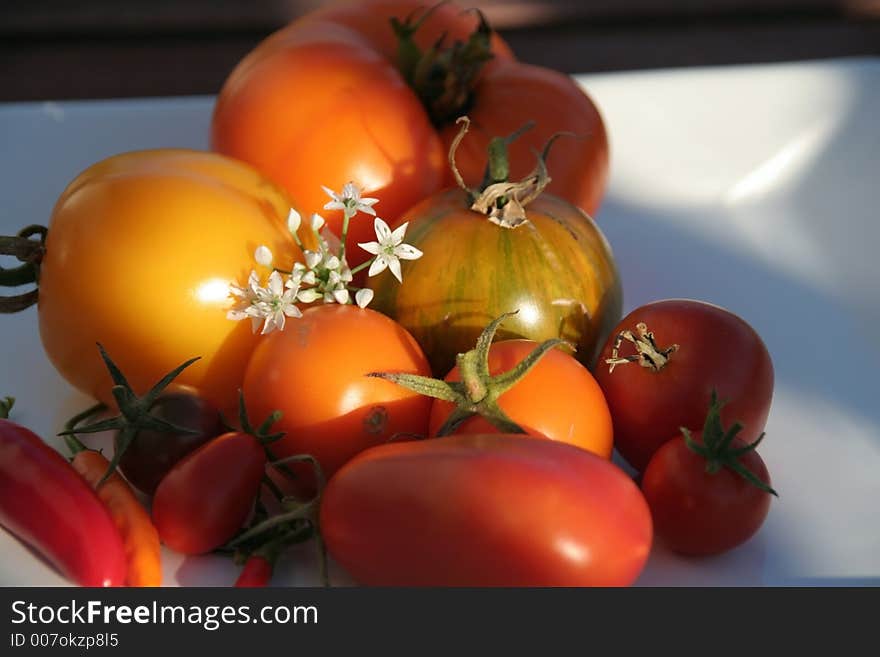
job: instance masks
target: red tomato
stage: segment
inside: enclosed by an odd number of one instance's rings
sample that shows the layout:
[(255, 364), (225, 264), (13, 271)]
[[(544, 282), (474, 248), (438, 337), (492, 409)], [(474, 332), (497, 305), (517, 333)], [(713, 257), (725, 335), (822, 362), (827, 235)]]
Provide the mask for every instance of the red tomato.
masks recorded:
[[(718, 306), (696, 300), (665, 300), (651, 303), (633, 310), (615, 328), (600, 355), (595, 376), (606, 397), (613, 421), (615, 447), (636, 470), (642, 471), (656, 450), (667, 441), (681, 433), (680, 428), (697, 429), (701, 427), (714, 389), (726, 405), (721, 412), (722, 421), (727, 424), (737, 421), (746, 426), (740, 437), (747, 442), (754, 440), (765, 426), (772, 399), (774, 376), (772, 362), (766, 347), (756, 331), (740, 317)], [(660, 351), (677, 344), (677, 349), (664, 356), (655, 354), (657, 369), (634, 362), (610, 366), (606, 361), (613, 358), (616, 338), (625, 330), (638, 339), (637, 326), (644, 323)], [(618, 358), (637, 357), (636, 345), (625, 339), (620, 342)]]
[(637, 486), (615, 465), (573, 446), (520, 436), (496, 435), (467, 435), (385, 445), (367, 450), (348, 463), (326, 486), (320, 509), (320, 528), (330, 554), (360, 584), (380, 586), (627, 586), (636, 580), (648, 557), (652, 539), (650, 512)]
[[(664, 444), (652, 457), (644, 473), (641, 485), (653, 517), (655, 534), (674, 551), (689, 555), (712, 555), (724, 552), (745, 542), (760, 529), (769, 511), (771, 495), (745, 480), (742, 476), (724, 467), (713, 473), (707, 472), (707, 460), (690, 449), (682, 437), (677, 437)], [(769, 486), (770, 482), (769, 473), (761, 457), (753, 450), (740, 456), (740, 464)], [(746, 444), (735, 438), (731, 445), (734, 449)]]
[(254, 436), (244, 433), (232, 432), (221, 436), (191, 452), (174, 466), (160, 483), (153, 498), (152, 517), (162, 542), (170, 548), (184, 554), (203, 554), (215, 549), (230, 540), (246, 521), (254, 505), (265, 469), (266, 460), (264, 448)]
[[(426, 375), (430, 372), (427, 360), (416, 342), (402, 327), (380, 313), (350, 305), (332, 305), (315, 306), (303, 312), (302, 318), (290, 321), (285, 329), (265, 336), (254, 352), (245, 374), (244, 393), (250, 417), (264, 417), (277, 409), (284, 413), (272, 430), (286, 432), (285, 437), (270, 447), (278, 457), (308, 454), (318, 459), (327, 478), (353, 456), (368, 447), (386, 442), (398, 433), (425, 435), (431, 400), (387, 381), (365, 376), (373, 371), (392, 371)], [(293, 469), (310, 479), (311, 468), (304, 466)]]
[[(397, 17), (401, 22), (436, 3), (417, 0), (371, 0), (364, 2), (336, 3), (307, 15), (267, 38), (232, 71), (219, 95), (212, 122), (212, 148), (255, 165), (288, 191), (304, 214), (321, 210), (327, 199), (321, 191), (321, 184), (337, 189), (351, 179), (363, 187), (368, 196), (380, 198), (379, 214), (392, 220), (424, 197), (452, 183), (445, 158), (456, 131), (450, 124), (467, 110), (475, 123), (475, 137), (457, 160), (469, 185), (481, 181), (488, 137), (509, 133), (534, 120), (535, 128), (511, 145), (511, 176), (521, 178), (535, 166), (532, 149), (540, 150), (552, 134), (568, 130), (585, 138), (560, 140), (547, 162), (554, 179), (548, 190), (594, 213), (606, 184), (608, 164), (608, 144), (604, 124), (594, 104), (569, 76), (517, 62), (501, 39), (493, 35), (488, 47), (494, 57), (473, 79), (473, 88), (468, 89), (438, 118), (436, 101), (424, 88), (417, 94), (398, 65), (398, 40), (389, 20)], [(446, 44), (467, 40), (478, 24), (477, 16), (450, 3), (436, 6), (413, 38), (426, 51), (444, 34)], [(348, 246), (373, 239), (370, 222), (352, 222)], [(327, 214), (328, 224), (339, 235), (340, 213)], [(351, 248), (352, 265), (366, 259), (364, 252)]]
[[(573, 444), (607, 459), (611, 457), (613, 438), (611, 416), (601, 390), (588, 370), (570, 355), (557, 348), (549, 350), (522, 379), (498, 398), (498, 404), (507, 415), (530, 435)], [(527, 340), (508, 340), (492, 343), (489, 352), (489, 370), (493, 375), (512, 369), (537, 347), (538, 343)], [(430, 418), (429, 433), (434, 436), (452, 412), (454, 404), (438, 399), (433, 402)], [(455, 433), (499, 433), (497, 429), (484, 418), (477, 416), (463, 422)], [(457, 365), (446, 377), (446, 381), (461, 380)]]

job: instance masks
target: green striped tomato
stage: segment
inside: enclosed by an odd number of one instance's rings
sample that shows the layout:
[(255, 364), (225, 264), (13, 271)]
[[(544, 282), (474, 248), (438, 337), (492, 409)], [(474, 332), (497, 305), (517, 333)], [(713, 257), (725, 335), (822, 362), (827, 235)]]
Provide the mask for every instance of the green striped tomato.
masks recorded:
[(471, 208), (466, 192), (454, 188), (425, 199), (402, 216), (397, 223), (409, 222), (405, 241), (425, 252), (421, 259), (402, 262), (403, 283), (399, 284), (387, 270), (374, 279), (374, 307), (402, 324), (422, 346), (436, 375), (441, 377), (454, 366), (456, 354), (472, 349), (482, 330), (492, 320), (505, 312), (518, 311), (499, 331), (498, 339), (525, 338), (539, 342), (559, 336), (577, 346), (578, 360), (591, 367), (606, 336), (621, 317), (622, 297), (619, 275), (607, 240), (590, 217), (568, 202), (544, 193), (525, 207), (528, 221), (515, 228), (501, 227)]

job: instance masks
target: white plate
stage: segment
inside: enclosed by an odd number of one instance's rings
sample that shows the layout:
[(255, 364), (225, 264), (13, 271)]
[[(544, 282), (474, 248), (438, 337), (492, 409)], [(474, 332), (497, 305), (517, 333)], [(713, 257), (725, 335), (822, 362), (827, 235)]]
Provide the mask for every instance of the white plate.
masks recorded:
[[(614, 248), (624, 280), (626, 310), (659, 297), (695, 297), (722, 304), (747, 319), (765, 339), (775, 363), (777, 386), (762, 453), (780, 495), (760, 533), (744, 546), (718, 558), (687, 561), (656, 546), (640, 585), (803, 585), (880, 584), (880, 417), (877, 336), (880, 314), (878, 247), (880, 242), (878, 154), (880, 150), (880, 59), (859, 59), (791, 64), (578, 76), (603, 109), (612, 140), (612, 181), (598, 219)], [(0, 105), (0, 228), (6, 235), (29, 223), (45, 222), (59, 193), (78, 172), (99, 159), (126, 150), (168, 146), (206, 148), (212, 97)], [(17, 396), (16, 419), (46, 437), (52, 437), (66, 418), (90, 402), (60, 379), (43, 355), (33, 309), (18, 316), (0, 317), (0, 394)], [(0, 585), (61, 585), (65, 582), (4, 532), (0, 531)], [(223, 558), (181, 558), (168, 553), (165, 573), (168, 585), (229, 585), (237, 572)], [(304, 546), (282, 564), (277, 583), (317, 584), (311, 549)]]

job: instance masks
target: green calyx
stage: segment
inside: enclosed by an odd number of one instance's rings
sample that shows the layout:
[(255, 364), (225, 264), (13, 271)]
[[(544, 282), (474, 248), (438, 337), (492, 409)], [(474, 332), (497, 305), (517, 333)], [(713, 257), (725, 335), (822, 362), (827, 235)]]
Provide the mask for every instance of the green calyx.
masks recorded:
[(695, 441), (687, 428), (681, 427), (682, 435), (688, 448), (706, 460), (706, 473), (715, 474), (723, 468), (733, 471), (752, 485), (768, 493), (778, 497), (777, 492), (744, 466), (739, 459), (745, 454), (755, 450), (764, 437), (764, 432), (754, 441), (746, 446), (737, 448), (732, 446), (733, 440), (743, 427), (737, 421), (725, 431), (721, 423), (720, 412), (726, 402), (718, 400), (716, 393), (713, 389), (709, 410), (707, 414), (702, 433), (702, 444)]
[(267, 475), (264, 482), (280, 507), (278, 514), (270, 515), (262, 504), (258, 504), (257, 514), (250, 526), (239, 534), (223, 547), (223, 551), (233, 551), (236, 559), (240, 560), (251, 555), (260, 555), (273, 563), (281, 551), (288, 546), (315, 538), (318, 553), (321, 582), (329, 587), (329, 576), (326, 547), (320, 532), (318, 521), (319, 506), (326, 480), (319, 462), (310, 455), (296, 455), (271, 461), (269, 465), (281, 472), (286, 473), (291, 463), (309, 463), (314, 471), (317, 492), (313, 498), (304, 502), (284, 495)]
[[(16, 258), (23, 264), (10, 268), (0, 267), (0, 286), (13, 287), (38, 283), (40, 264), (45, 253), (45, 242), (48, 232), (46, 226), (32, 225), (24, 228), (16, 236), (0, 236), (0, 255), (8, 255)], [(38, 289), (36, 288), (18, 295), (0, 297), (0, 313), (9, 314), (21, 311), (37, 303), (38, 299)]]
[(502, 394), (517, 384), (538, 362), (550, 349), (563, 344), (572, 346), (562, 339), (554, 338), (541, 343), (524, 359), (510, 370), (496, 375), (491, 374), (489, 368), (489, 350), (496, 332), (502, 322), (516, 313), (515, 311), (500, 316), (489, 324), (479, 337), (475, 349), (457, 355), (457, 362), (461, 380), (449, 382), (424, 376), (404, 373), (387, 373), (375, 372), (367, 375), (391, 381), (417, 393), (453, 403), (456, 407), (437, 432), (438, 437), (450, 435), (465, 421), (476, 416), (481, 416), (501, 431), (508, 433), (527, 433), (500, 408), (498, 401)]
[(450, 123), (470, 106), (478, 76), (484, 65), (493, 58), (490, 45), (492, 30), (481, 11), (473, 9), (479, 18), (479, 24), (466, 42), (457, 41), (447, 46), (445, 34), (426, 50), (422, 50), (415, 42), (414, 36), (429, 17), (449, 0), (444, 0), (426, 10), (417, 9), (402, 21), (395, 17), (390, 20), (391, 26), (398, 39), (398, 68), (406, 81), (419, 97), (427, 110), (433, 124), (438, 127)]
[[(102, 345), (97, 343), (102, 358), (109, 371), (114, 384), (111, 391), (117, 403), (120, 413), (115, 417), (95, 422), (76, 429), (76, 424), (95, 412), (94, 407), (72, 419), (58, 435), (65, 437), (76, 434), (95, 433), (107, 431), (118, 431), (118, 436), (114, 453), (107, 470), (100, 481), (99, 486), (115, 471), (123, 455), (141, 430), (151, 430), (164, 433), (197, 434), (197, 431), (165, 421), (151, 414), (150, 409), (164, 389), (184, 370), (199, 359), (199, 356), (186, 361), (167, 374), (142, 397), (137, 397), (124, 375), (111, 359)], [(76, 452), (76, 445), (68, 441), (68, 446)]]

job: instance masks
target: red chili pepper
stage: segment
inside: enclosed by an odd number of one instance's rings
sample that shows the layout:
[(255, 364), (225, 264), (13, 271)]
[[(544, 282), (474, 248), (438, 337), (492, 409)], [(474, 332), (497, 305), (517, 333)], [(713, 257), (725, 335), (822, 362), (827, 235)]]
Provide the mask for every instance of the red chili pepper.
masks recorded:
[(235, 587), (266, 587), (270, 582), (273, 572), (273, 565), (269, 559), (259, 554), (253, 554), (247, 560), (238, 578), (235, 583)]
[(126, 578), (126, 560), (122, 539), (107, 510), (89, 485), (62, 456), (31, 431), (5, 418), (9, 404), (0, 405), (0, 524), (39, 552), (65, 576), (81, 586), (123, 586)]

